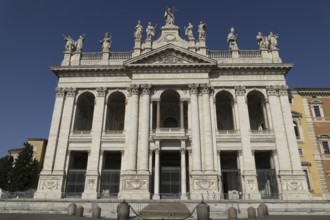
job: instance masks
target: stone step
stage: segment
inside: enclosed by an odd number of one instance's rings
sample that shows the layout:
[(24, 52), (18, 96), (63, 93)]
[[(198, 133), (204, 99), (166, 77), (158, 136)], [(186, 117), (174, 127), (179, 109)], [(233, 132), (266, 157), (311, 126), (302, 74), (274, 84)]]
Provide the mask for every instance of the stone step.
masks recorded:
[(178, 202), (173, 202), (169, 203), (152, 203), (147, 206), (139, 212), (139, 215), (144, 218), (149, 219), (182, 219), (187, 217), (191, 214), (190, 213), (189, 209), (187, 208), (185, 204)]

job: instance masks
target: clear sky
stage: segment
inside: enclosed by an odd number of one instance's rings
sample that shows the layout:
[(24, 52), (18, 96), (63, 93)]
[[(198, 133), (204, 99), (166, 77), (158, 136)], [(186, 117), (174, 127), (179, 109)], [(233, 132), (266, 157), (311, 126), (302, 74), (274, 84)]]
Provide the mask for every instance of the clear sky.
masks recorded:
[(163, 16), (166, 6), (175, 7), (175, 23), (181, 27), (181, 34), (183, 38), (183, 29), (190, 21), (194, 27), (196, 37), (196, 28), (200, 21), (204, 21), (207, 25), (207, 35), (206, 44), (210, 50), (228, 50), (226, 38), (231, 26), (235, 27), (238, 34), (238, 46), (243, 50), (257, 50), (256, 34), (260, 31), (266, 36), (271, 31), (279, 34), (280, 56), (284, 62), (296, 64), (286, 78), (290, 88), (301, 87), (330, 87), (330, 73), (329, 69), (330, 59), (330, 1), (324, 0), (300, 1), (278, 0), (274, 1), (258, 0), (224, 1), (216, 0), (173, 0), (169, 1), (161, 0), (122, 0), (118, 1), (102, 0), (58, 0), (54, 1), (36, 0), (0, 0), (0, 92), (1, 96), (0, 109), (0, 157), (7, 154), (8, 149), (20, 147), (27, 138), (48, 138), (49, 130), (54, 102), (57, 80), (48, 67), (59, 65), (63, 57), (64, 45), (63, 34), (71, 35), (75, 40), (81, 34), (86, 34), (84, 52), (97, 52), (102, 51), (99, 42), (103, 37), (105, 32), (112, 33), (112, 51), (130, 51), (133, 47), (133, 30), (139, 18), (145, 29), (148, 21), (157, 24), (157, 35), (164, 22)]

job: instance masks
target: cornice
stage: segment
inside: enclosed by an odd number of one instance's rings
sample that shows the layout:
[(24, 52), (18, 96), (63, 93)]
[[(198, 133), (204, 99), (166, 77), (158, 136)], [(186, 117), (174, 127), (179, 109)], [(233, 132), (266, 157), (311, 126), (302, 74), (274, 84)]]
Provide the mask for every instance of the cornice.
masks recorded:
[(298, 94), (302, 96), (330, 96), (330, 88), (296, 88), (292, 90), (297, 91)]
[(119, 66), (51, 66), (50, 68), (54, 74), (58, 77), (79, 77), (96, 76), (100, 77), (101, 76), (126, 76), (130, 74), (124, 70), (126, 69), (122, 66), (118, 65)]

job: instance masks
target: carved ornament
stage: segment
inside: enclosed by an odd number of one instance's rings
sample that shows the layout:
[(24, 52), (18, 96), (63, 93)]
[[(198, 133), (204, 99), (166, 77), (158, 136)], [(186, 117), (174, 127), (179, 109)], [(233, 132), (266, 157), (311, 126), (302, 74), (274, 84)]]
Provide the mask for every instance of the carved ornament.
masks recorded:
[(195, 179), (193, 185), (195, 190), (211, 190), (216, 188), (216, 185), (215, 180), (203, 179)]
[(104, 87), (98, 87), (100, 88), (96, 88), (97, 94), (99, 96), (105, 96), (106, 90), (106, 88)]
[(124, 188), (127, 190), (143, 190), (147, 189), (147, 180), (136, 179), (134, 180), (126, 180), (125, 183)]
[(56, 92), (56, 96), (59, 97), (63, 97), (65, 93), (65, 89), (61, 87), (57, 87), (55, 90)]
[(198, 89), (199, 85), (197, 84), (189, 84), (188, 86), (190, 89), (190, 94), (197, 94), (198, 93)]
[(245, 87), (243, 86), (235, 86), (235, 91), (236, 95), (245, 95)]
[(65, 88), (66, 93), (67, 91), (67, 96), (72, 97), (74, 97), (76, 93), (76, 88), (71, 88), (73, 87), (69, 88)]
[(129, 88), (127, 88), (127, 90), (129, 93), (129, 95), (138, 95), (139, 93), (139, 85), (135, 84), (131, 84)]

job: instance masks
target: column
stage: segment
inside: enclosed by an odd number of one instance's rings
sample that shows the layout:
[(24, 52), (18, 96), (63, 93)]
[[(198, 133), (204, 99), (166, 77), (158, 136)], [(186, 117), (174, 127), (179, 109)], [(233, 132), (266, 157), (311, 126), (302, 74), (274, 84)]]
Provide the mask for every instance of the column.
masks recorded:
[(64, 98), (65, 92), (64, 88), (59, 87), (57, 88), (56, 89), (56, 95), (53, 114), (51, 124), (48, 142), (47, 146), (46, 151), (43, 168), (41, 175), (47, 175), (51, 174), (53, 167), (56, 149), (59, 135), (61, 119), (62, 118), (63, 110)]
[(99, 177), (98, 167), (100, 158), (101, 139), (102, 133), (103, 122), (105, 103), (105, 98), (106, 88), (100, 88), (96, 88), (97, 94), (93, 116), (92, 133), (92, 143), (88, 160), (86, 176), (85, 185), (89, 187), (87, 187), (82, 195), (82, 199), (97, 199), (97, 192)]
[(213, 145), (213, 141), (211, 129), (211, 117), (209, 99), (209, 88), (207, 84), (204, 84), (202, 88), (203, 107), (203, 111), (204, 135), (205, 156), (204, 160), (205, 168), (205, 173), (214, 173), (214, 158)]
[(268, 114), (267, 116), (266, 105), (266, 100), (263, 100), (262, 103), (262, 110), (264, 118), (265, 128), (265, 129), (269, 129), (268, 118), (269, 120)]
[(184, 102), (182, 101), (180, 101), (180, 129), (184, 129), (184, 104), (183, 106)]
[(190, 120), (191, 124), (192, 140), (192, 173), (201, 173), (201, 157), (200, 136), (199, 115), (198, 107), (198, 103), (197, 90), (198, 86), (196, 84), (192, 84), (188, 86), (190, 87), (191, 100), (191, 116)]
[(61, 176), (65, 174), (65, 158), (67, 154), (68, 140), (70, 134), (71, 126), (73, 119), (74, 100), (75, 100), (76, 89), (74, 88), (65, 88), (66, 92), (67, 92), (65, 101), (61, 123), (60, 133), (56, 155), (54, 167), (53, 174)]
[(160, 126), (160, 101), (156, 101), (157, 103), (157, 116), (156, 125), (156, 129), (159, 130)]
[(141, 120), (139, 124), (141, 128), (141, 133), (139, 142), (138, 153), (138, 173), (141, 174), (149, 174), (148, 164), (149, 142), (150, 122), (150, 92), (149, 87), (150, 89), (150, 85), (144, 84), (146, 85), (141, 85), (142, 90), (141, 97), (142, 100), (141, 105)]
[(238, 99), (234, 98), (233, 103), (233, 111), (234, 109), (233, 113), (233, 117), (235, 120), (235, 125), (234, 123), (235, 129), (236, 130), (240, 130), (239, 119), (237, 104), (237, 100)]
[[(278, 157), (281, 158), (281, 163), (279, 163), (279, 175), (287, 173), (291, 173), (291, 169), (290, 156), (288, 149), (287, 141), (283, 120), (281, 113), (282, 112), (281, 105), (280, 101), (279, 100), (278, 93), (275, 87), (268, 87), (267, 89), (267, 93), (271, 112), (271, 116), (273, 123), (274, 134), (276, 142), (277, 148)], [(295, 137), (294, 133), (292, 137)], [(292, 126), (292, 122), (291, 120), (291, 124)], [(296, 150), (297, 152), (297, 147)]]
[(160, 179), (160, 173), (159, 175), (160, 169), (160, 164), (159, 155), (160, 151), (159, 146), (159, 140), (158, 142), (157, 140), (158, 144), (156, 142), (157, 148), (154, 149), (155, 153), (155, 158), (154, 181), (154, 192), (153, 199), (160, 199), (159, 191)]
[(127, 166), (127, 171), (134, 174), (136, 171), (136, 164), (137, 150), (138, 124), (138, 120), (139, 102), (138, 104), (139, 99), (138, 94), (139, 94), (138, 87), (139, 86), (132, 84), (128, 90), (130, 94), (130, 124), (128, 130), (128, 136), (129, 134), (128, 141), (128, 145)]
[(186, 155), (185, 140), (182, 140), (181, 143), (180, 154), (181, 152), (181, 198), (182, 200), (186, 200), (188, 199), (187, 196), (186, 176)]
[(55, 185), (61, 184), (61, 176), (54, 178), (51, 174), (53, 169), (56, 151), (58, 145), (58, 141), (60, 130), (61, 123), (63, 112), (63, 108), (65, 100), (65, 88), (56, 88), (56, 96), (53, 114), (51, 124), (48, 144), (46, 150), (44, 166), (42, 171), (41, 171), (38, 185), (38, 189), (34, 195), (34, 198), (43, 199), (47, 197), (50, 198), (61, 198), (61, 189), (57, 190), (55, 195), (50, 194), (49, 190), (43, 186), (47, 183), (45, 182), (50, 183)]
[(244, 182), (242, 182), (243, 192), (246, 196), (245, 199), (260, 199), (260, 194), (258, 189), (258, 185), (256, 175), (256, 169), (254, 157), (252, 153), (250, 138), (250, 130), (249, 115), (248, 108), (245, 97), (245, 87), (241, 86), (235, 87), (236, 93), (237, 106), (238, 114), (238, 121), (240, 126), (241, 136), (242, 151), (239, 156), (239, 159), (241, 163), (241, 172), (243, 176)]

